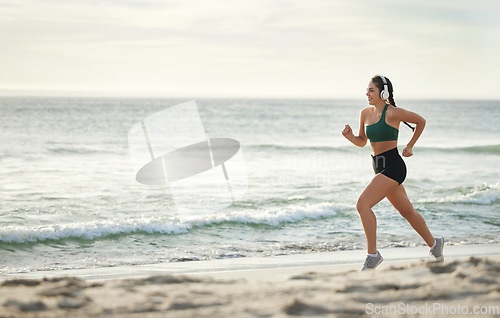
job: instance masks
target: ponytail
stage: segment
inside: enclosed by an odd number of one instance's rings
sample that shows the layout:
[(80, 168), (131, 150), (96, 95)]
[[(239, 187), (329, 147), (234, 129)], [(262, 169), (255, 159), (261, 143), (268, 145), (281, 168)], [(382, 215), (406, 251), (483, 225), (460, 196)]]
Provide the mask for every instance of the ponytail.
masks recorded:
[[(388, 88), (389, 92), (389, 102), (392, 106), (397, 107), (394, 99), (393, 92), (393, 87), (391, 82), (388, 78), (384, 76), (387, 83)], [(377, 75), (372, 78), (372, 80), (376, 86), (381, 92), (384, 88), (384, 84), (380, 76), (381, 75)], [(415, 128), (416, 127), (411, 126), (409, 123), (405, 122), (403, 123), (413, 130), (414, 132)]]
[[(397, 107), (395, 102), (394, 99), (392, 91), (392, 85), (390, 85), (389, 91), (390, 89), (390, 94), (389, 101), (392, 106)], [(411, 126), (409, 123), (405, 122), (402, 122), (414, 131), (415, 129), (415, 127)]]

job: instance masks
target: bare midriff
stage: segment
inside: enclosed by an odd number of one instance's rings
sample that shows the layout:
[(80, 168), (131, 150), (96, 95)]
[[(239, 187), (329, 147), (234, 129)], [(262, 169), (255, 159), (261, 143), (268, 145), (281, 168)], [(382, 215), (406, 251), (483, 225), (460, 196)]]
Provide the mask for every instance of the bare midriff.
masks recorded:
[(372, 142), (370, 143), (372, 148), (372, 154), (375, 156), (379, 154), (387, 151), (397, 147), (397, 140), (390, 140), (392, 141), (388, 141)]

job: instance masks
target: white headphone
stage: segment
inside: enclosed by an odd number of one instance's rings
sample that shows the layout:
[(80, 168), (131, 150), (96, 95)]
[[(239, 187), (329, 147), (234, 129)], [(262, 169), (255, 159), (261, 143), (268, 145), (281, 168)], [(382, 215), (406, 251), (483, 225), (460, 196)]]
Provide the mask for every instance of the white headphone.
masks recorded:
[(384, 89), (380, 92), (380, 98), (383, 100), (387, 100), (389, 98), (390, 94), (388, 87), (386, 78), (384, 76), (380, 75), (378, 75), (382, 80), (384, 85)]

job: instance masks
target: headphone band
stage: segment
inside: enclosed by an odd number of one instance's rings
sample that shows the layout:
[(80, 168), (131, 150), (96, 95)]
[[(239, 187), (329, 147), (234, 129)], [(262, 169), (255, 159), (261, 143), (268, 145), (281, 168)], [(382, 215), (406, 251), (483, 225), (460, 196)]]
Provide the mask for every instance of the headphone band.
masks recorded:
[(376, 75), (381, 78), (384, 85), (384, 87), (380, 94), (381, 98), (385, 100), (389, 99), (390, 93), (388, 87), (387, 81), (385, 77), (381, 75)]
[(387, 82), (385, 77), (381, 75), (378, 75), (382, 80), (385, 86), (386, 84), (387, 86)]

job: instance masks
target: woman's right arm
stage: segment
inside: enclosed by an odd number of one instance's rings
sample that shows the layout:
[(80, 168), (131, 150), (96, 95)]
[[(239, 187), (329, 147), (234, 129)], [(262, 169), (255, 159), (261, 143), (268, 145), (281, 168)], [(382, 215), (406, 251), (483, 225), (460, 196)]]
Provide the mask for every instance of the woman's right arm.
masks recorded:
[(355, 136), (350, 126), (345, 124), (345, 128), (342, 132), (343, 136), (350, 141), (350, 142), (359, 147), (364, 147), (367, 143), (367, 139), (364, 128), (364, 115), (363, 110), (360, 114), (360, 121), (359, 132), (358, 136)]

